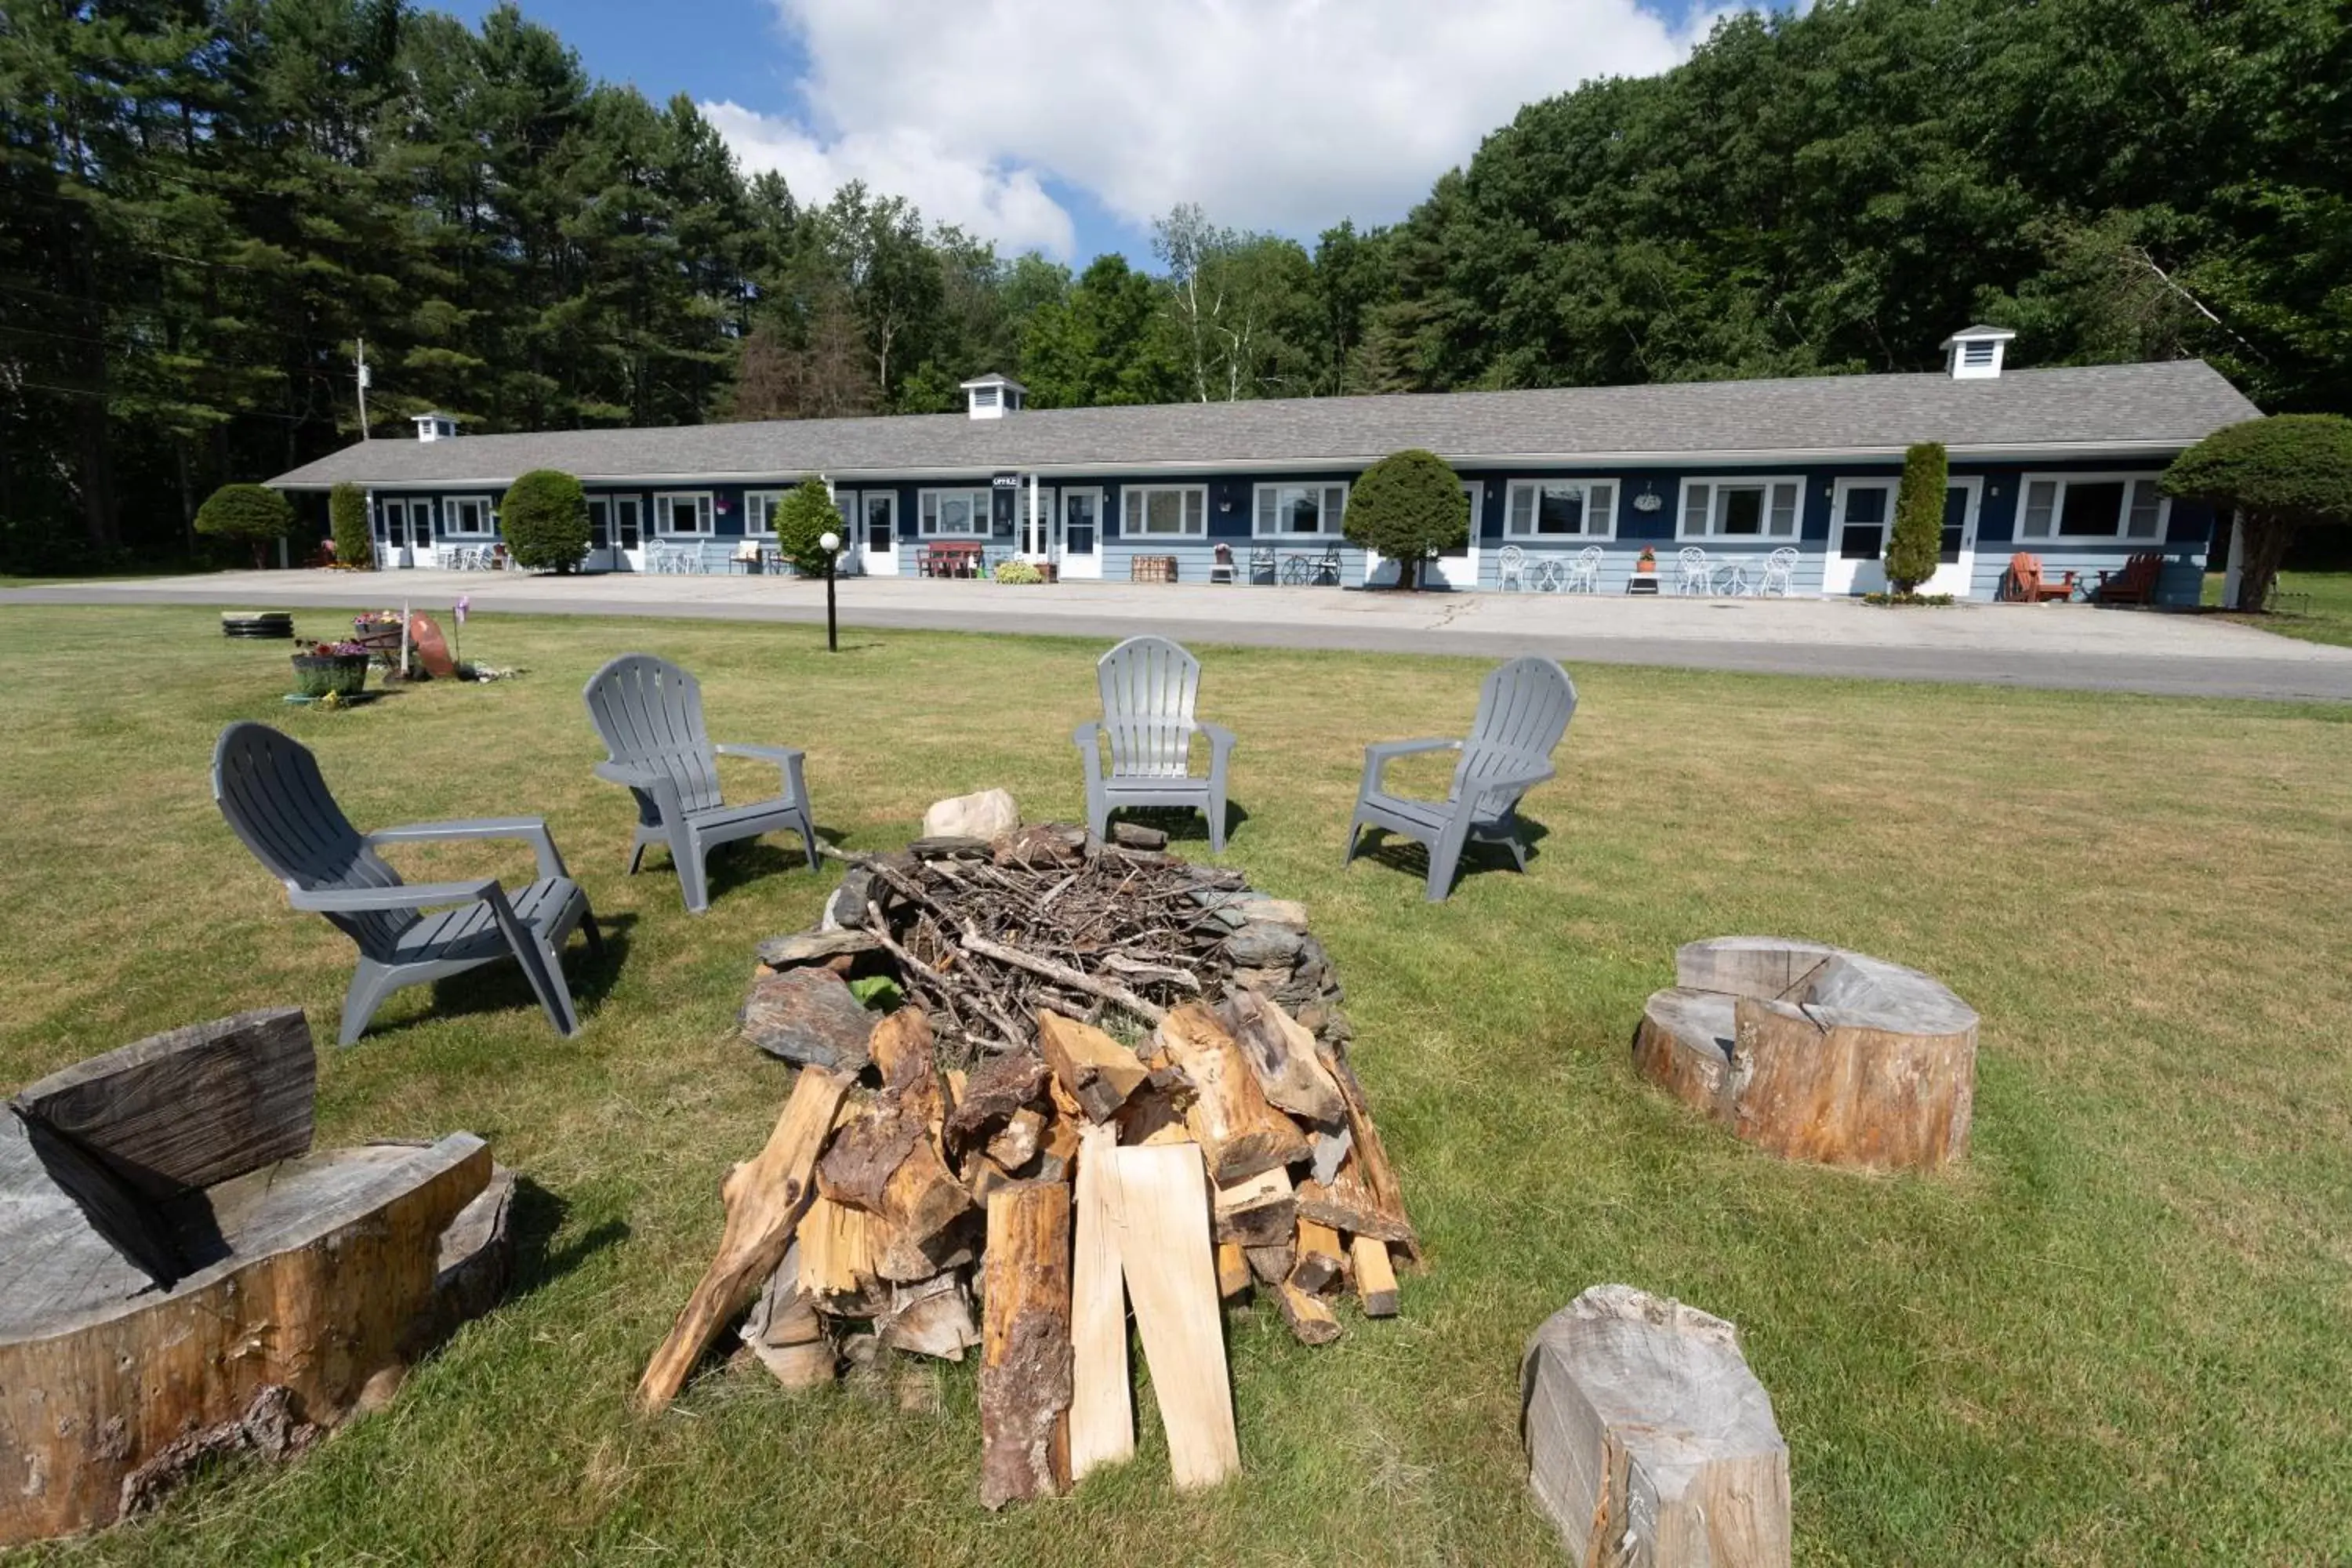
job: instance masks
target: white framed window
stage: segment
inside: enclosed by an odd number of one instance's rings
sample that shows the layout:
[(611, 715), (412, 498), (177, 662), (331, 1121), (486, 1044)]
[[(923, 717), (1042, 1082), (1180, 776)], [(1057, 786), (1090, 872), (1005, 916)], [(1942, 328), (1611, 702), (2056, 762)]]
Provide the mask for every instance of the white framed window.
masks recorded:
[(709, 536), (713, 532), (712, 521), (713, 501), (711, 492), (664, 492), (655, 497), (655, 515), (657, 533), (666, 536)]
[(925, 489), (919, 492), (919, 532), (923, 536), (984, 536), (991, 531), (991, 490), (984, 487), (972, 489)]
[(1613, 538), (1618, 482), (1613, 479), (1548, 479), (1513, 481), (1507, 490), (1507, 535), (1515, 538), (1577, 538), (1590, 540)]
[(488, 537), (496, 532), (496, 515), (491, 498), (485, 496), (447, 497), (444, 504), (444, 535), (457, 537)]
[(2121, 473), (2026, 474), (2021, 488), (2022, 503), (2017, 532), (2021, 539), (2125, 539), (2161, 541), (2166, 535), (2170, 500), (2162, 495), (2155, 475)]
[(1683, 482), (1677, 539), (1794, 539), (1798, 534), (1804, 480), (1795, 476), (1689, 478)]
[(1142, 538), (1202, 537), (1205, 535), (1206, 486), (1129, 486), (1122, 490), (1123, 536)]
[(744, 501), (746, 535), (772, 538), (775, 535), (775, 516), (787, 492), (780, 490), (747, 491)]
[(1305, 484), (1262, 484), (1255, 487), (1253, 532), (1257, 537), (1338, 536), (1341, 532), (1348, 489), (1344, 483), (1318, 483)]

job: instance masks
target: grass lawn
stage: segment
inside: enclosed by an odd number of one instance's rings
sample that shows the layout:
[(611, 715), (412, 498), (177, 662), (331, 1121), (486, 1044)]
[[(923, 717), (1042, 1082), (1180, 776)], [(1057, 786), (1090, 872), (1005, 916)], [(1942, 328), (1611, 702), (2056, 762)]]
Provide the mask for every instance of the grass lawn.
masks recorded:
[[(2352, 572), (2282, 572), (2279, 576), (2277, 610), (2262, 616), (2231, 615), (2228, 618), (2284, 636), (2337, 646), (2352, 646)], [(2204, 580), (2203, 604), (2221, 605), (2224, 575), (2208, 573)]]
[[(791, 1397), (755, 1367), (708, 1371), (665, 1419), (633, 1418), (625, 1397), (719, 1235), (719, 1179), (763, 1141), (789, 1076), (730, 1036), (756, 938), (813, 921), (824, 889), (782, 839), (720, 857), (710, 915), (687, 917), (666, 862), (625, 879), (628, 800), (588, 774), (598, 752), (576, 695), (595, 664), (634, 646), (697, 669), (719, 739), (804, 744), (820, 824), (852, 847), (903, 843), (932, 797), (1001, 783), (1035, 819), (1080, 810), (1069, 729), (1091, 711), (1093, 644), (855, 631), (837, 658), (806, 627), (478, 618), (465, 652), (529, 672), (501, 685), (420, 689), (340, 715), (285, 710), (285, 646), (223, 641), (209, 609), (0, 611), (0, 783), (11, 803), (0, 879), (0, 1086), (169, 1026), (275, 1002), (305, 1005), (322, 1044), (322, 1142), (478, 1131), (534, 1183), (519, 1290), (417, 1371), (395, 1403), (294, 1465), (215, 1477), (150, 1521), (54, 1553), (89, 1562), (1160, 1563), (1556, 1563), (1558, 1544), (1525, 1499), (1516, 1427), (1517, 1353), (1540, 1319), (1592, 1283), (1623, 1280), (1734, 1319), (1792, 1447), (1799, 1561), (1812, 1563), (2328, 1563), (2352, 1558), (2352, 710), (1587, 668), (1559, 776), (1528, 803), (1549, 833), (1525, 878), (1486, 864), (1442, 907), (1422, 903), (1417, 851), (1339, 871), (1339, 837), (1367, 740), (1461, 731), (1475, 704), (1480, 661), (1208, 649), (1203, 712), (1239, 731), (1232, 859), (1265, 889), (1307, 901), (1349, 989), (1357, 1057), (1434, 1265), (1404, 1283), (1405, 1316), (1307, 1351), (1262, 1307), (1229, 1318), (1244, 1478), (1209, 1495), (1177, 1495), (1148, 1415), (1141, 1458), (1059, 1503), (982, 1513), (973, 1370), (936, 1372), (938, 1407), (909, 1414), (883, 1384)], [(1933, 971), (1984, 1014), (1972, 1155), (1948, 1178), (1875, 1180), (1757, 1154), (1632, 1076), (1630, 1034), (1682, 941), (1749, 931), (1825, 938)], [(331, 1047), (352, 950), (320, 918), (298, 915), (218, 819), (205, 781), (213, 736), (252, 715), (304, 738), (360, 824), (541, 812), (616, 939), (609, 969), (572, 960), (586, 1033), (556, 1038), (510, 968), (401, 994), (355, 1050)], [(413, 870), (528, 867), (520, 847), (410, 855)]]

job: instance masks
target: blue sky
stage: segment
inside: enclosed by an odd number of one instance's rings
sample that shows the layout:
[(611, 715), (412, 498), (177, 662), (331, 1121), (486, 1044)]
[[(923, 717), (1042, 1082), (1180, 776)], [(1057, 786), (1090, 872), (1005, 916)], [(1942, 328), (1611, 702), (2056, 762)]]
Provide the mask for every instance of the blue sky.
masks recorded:
[[(1521, 103), (1563, 90), (1591, 74), (1646, 74), (1683, 58), (1716, 12), (1659, 0), (664, 0), (656, 6), (609, 0), (524, 0), (525, 13), (563, 37), (596, 77), (630, 82), (656, 101), (683, 91), (705, 108), (748, 168), (778, 168), (803, 199), (820, 199), (849, 177), (915, 201), (930, 219), (961, 223), (1012, 252), (1034, 247), (1076, 266), (1108, 249), (1149, 261), (1149, 218), (1180, 201), (1199, 201), (1217, 221), (1307, 239), (1343, 216), (1363, 224), (1393, 221)], [(493, 0), (441, 5), (477, 22)]]

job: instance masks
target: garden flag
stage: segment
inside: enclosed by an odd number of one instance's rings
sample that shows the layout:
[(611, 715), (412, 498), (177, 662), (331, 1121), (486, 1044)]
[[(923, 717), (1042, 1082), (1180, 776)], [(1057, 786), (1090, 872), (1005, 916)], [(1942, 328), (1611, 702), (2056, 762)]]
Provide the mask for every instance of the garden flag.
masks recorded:
[(455, 603), (453, 609), (454, 617), (457, 626), (462, 626), (467, 620), (470, 604), (469, 595), (461, 595)]

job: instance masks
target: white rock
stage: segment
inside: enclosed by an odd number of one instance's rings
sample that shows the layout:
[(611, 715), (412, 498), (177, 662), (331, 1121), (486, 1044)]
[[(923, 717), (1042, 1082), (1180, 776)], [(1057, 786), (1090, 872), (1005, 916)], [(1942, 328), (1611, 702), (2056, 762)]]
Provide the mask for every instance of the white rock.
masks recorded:
[(923, 837), (963, 837), (990, 841), (1018, 827), (1022, 823), (1014, 799), (1007, 791), (997, 788), (938, 801), (925, 813)]

